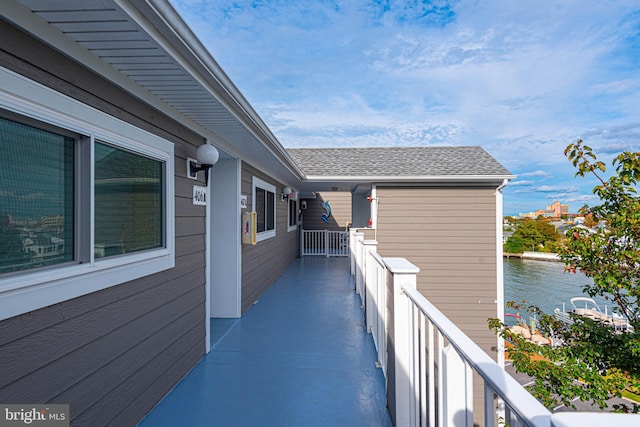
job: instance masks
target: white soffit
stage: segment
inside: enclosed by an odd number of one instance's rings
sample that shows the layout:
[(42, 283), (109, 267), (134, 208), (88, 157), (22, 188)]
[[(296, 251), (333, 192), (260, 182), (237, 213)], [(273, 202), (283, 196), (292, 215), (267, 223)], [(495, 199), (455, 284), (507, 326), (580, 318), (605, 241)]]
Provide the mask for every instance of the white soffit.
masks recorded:
[(304, 175), (238, 90), (188, 28), (166, 0), (15, 0), (20, 4), (117, 71), (165, 103), (168, 107), (209, 132), (222, 148), (256, 166), (264, 168), (285, 183), (300, 179)]

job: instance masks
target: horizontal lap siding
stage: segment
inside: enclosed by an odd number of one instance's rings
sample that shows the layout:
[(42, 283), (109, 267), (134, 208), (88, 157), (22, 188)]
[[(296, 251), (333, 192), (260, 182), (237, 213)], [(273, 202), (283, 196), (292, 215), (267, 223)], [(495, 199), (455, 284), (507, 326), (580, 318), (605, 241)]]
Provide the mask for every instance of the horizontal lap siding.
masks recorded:
[[(495, 359), (496, 336), (488, 329), (487, 318), (496, 317), (497, 278), (496, 273), (496, 205), (495, 188), (377, 188), (377, 197), (379, 202), (377, 235), (379, 243), (378, 252), (385, 257), (404, 257), (421, 269), (417, 279), (417, 289), (477, 344)], [(474, 376), (474, 422), (481, 426), (483, 421), (483, 384), (478, 375)]]
[[(320, 192), (315, 199), (305, 199), (307, 203), (307, 209), (302, 211), (303, 219), (303, 228), (307, 230), (321, 230), (342, 231), (346, 230), (347, 225), (351, 223), (352, 219), (352, 201), (350, 192)], [(328, 201), (331, 208), (331, 213), (328, 224), (321, 218), (325, 212), (324, 203)]]
[(384, 257), (405, 257), (420, 268), (417, 285), (420, 291), (491, 356), (495, 357), (496, 336), (487, 328), (487, 318), (496, 316), (497, 277), (496, 272), (496, 188), (377, 188), (377, 196), (379, 200), (378, 223), (378, 250)]
[(251, 307), (277, 278), (282, 274), (289, 265), (298, 255), (298, 231), (287, 231), (288, 219), (288, 211), (287, 202), (280, 201), (284, 186), (247, 164), (243, 162), (241, 178), (241, 193), (247, 196), (247, 208), (242, 212), (249, 212), (253, 210), (252, 201), (252, 180), (254, 176), (276, 187), (276, 236), (259, 242), (254, 246), (246, 244), (242, 244), (242, 297), (241, 308), (243, 313)]
[(0, 403), (69, 403), (73, 425), (135, 425), (204, 355), (205, 273), (205, 208), (192, 206), (191, 189), (195, 181), (185, 178), (185, 158), (194, 156), (203, 139), (83, 68), (0, 20), (0, 37), (3, 41), (0, 56), (3, 65), (32, 79), (166, 139), (174, 143), (175, 158), (176, 264), (175, 268), (54, 305), (0, 322)]

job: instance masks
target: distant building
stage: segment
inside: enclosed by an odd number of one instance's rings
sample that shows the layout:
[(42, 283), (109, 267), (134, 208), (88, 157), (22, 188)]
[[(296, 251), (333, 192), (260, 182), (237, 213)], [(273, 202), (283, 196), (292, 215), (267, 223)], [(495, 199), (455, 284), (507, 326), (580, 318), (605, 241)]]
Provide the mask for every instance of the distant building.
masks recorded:
[(531, 218), (535, 219), (541, 216), (548, 218), (559, 219), (563, 217), (570, 216), (569, 211), (569, 206), (565, 204), (561, 204), (559, 201), (555, 201), (550, 205), (549, 205), (543, 210), (538, 210), (534, 212), (524, 213), (519, 213), (519, 218)]
[(565, 204), (562, 204), (558, 201), (554, 201), (552, 205), (548, 206), (547, 206), (546, 210), (553, 213), (553, 218), (560, 218), (569, 214), (569, 206)]

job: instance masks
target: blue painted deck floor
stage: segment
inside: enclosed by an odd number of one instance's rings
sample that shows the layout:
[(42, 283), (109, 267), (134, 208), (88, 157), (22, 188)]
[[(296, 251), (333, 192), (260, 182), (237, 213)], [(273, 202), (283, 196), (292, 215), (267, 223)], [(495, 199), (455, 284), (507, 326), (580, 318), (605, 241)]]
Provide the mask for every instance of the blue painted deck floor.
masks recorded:
[(248, 312), (225, 332), (218, 332), (219, 339), (210, 352), (139, 425), (143, 427), (170, 426), (230, 426), (234, 427), (299, 426), (362, 426), (371, 427), (392, 425), (385, 404), (384, 379), (381, 370), (375, 367), (375, 356), (372, 338), (365, 332), (359, 299), (352, 289), (347, 258), (308, 258), (296, 260)]

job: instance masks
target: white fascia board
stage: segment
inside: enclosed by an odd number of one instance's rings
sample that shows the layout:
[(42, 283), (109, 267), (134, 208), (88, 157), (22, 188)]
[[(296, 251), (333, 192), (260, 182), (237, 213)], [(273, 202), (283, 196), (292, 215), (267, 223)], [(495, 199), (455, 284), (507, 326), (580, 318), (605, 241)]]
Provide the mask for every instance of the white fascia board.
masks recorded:
[[(196, 80), (204, 87), (241, 123), (249, 122), (255, 126), (244, 125), (257, 140), (276, 158), (280, 157), (285, 159), (288, 164), (284, 164), (295, 176), (304, 177), (303, 173), (261, 118), (229, 78), (171, 5), (165, 0), (147, 0), (141, 3), (149, 6), (193, 57), (208, 73), (207, 77), (211, 78), (224, 89), (227, 94), (235, 101), (235, 106), (243, 112), (242, 116), (237, 114), (237, 110), (224, 99), (218, 95), (211, 85), (166, 38), (135, 8), (131, 6), (130, 1), (113, 0), (133, 19)], [(255, 128), (263, 134), (263, 138), (255, 132)]]
[(499, 182), (501, 185), (504, 180), (509, 180), (516, 177), (512, 175), (461, 175), (421, 176), (396, 176), (307, 176), (304, 181), (309, 182), (341, 181), (346, 182), (374, 182), (382, 184), (388, 184), (411, 182), (427, 182), (431, 183), (444, 182)]

